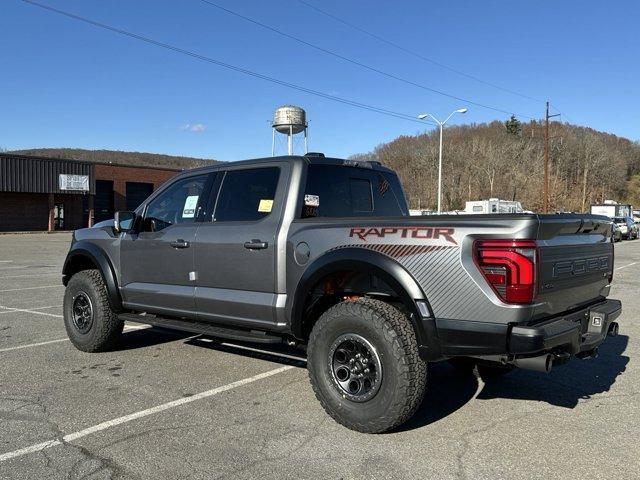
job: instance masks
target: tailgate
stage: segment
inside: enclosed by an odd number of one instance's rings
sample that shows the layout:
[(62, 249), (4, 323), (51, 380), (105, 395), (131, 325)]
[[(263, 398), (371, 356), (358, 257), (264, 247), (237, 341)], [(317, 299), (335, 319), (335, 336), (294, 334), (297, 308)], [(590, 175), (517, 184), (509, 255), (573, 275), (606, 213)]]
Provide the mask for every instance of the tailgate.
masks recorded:
[(610, 238), (611, 220), (606, 217), (593, 215), (559, 214), (561, 215), (540, 215), (537, 240), (539, 248), (538, 267), (539, 276), (537, 300), (543, 303), (536, 313), (535, 317), (557, 314), (597, 301), (608, 295), (613, 268), (614, 252)]

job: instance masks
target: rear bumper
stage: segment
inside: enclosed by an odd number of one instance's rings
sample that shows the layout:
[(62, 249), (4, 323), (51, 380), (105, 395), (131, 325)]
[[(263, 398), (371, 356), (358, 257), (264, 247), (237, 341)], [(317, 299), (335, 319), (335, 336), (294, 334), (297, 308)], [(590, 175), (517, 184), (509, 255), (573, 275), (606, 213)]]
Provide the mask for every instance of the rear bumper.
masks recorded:
[(620, 300), (606, 300), (599, 303), (566, 315), (539, 322), (533, 325), (507, 325), (490, 323), (444, 319), (436, 319), (437, 330), (440, 343), (440, 351), (444, 357), (461, 356), (508, 355), (519, 356), (533, 356), (549, 352), (564, 352), (572, 355), (593, 350), (605, 340), (611, 323), (620, 315), (622, 307)]
[(510, 331), (508, 346), (508, 353), (515, 354), (535, 354), (559, 349), (565, 352), (572, 354), (593, 350), (605, 340), (611, 323), (620, 315), (622, 307), (620, 300), (608, 300), (602, 303), (561, 318), (552, 320), (533, 326), (514, 326)]

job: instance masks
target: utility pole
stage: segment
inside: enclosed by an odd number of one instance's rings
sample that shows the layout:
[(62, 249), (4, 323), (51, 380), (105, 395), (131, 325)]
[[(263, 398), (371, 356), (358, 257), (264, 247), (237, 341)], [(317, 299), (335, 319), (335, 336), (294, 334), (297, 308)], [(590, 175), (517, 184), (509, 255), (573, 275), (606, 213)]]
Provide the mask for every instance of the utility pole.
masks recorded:
[(546, 101), (545, 119), (544, 138), (544, 174), (543, 197), (543, 213), (549, 213), (549, 138), (550, 140), (549, 131), (549, 119), (553, 117), (559, 116), (559, 114), (549, 115), (549, 101)]

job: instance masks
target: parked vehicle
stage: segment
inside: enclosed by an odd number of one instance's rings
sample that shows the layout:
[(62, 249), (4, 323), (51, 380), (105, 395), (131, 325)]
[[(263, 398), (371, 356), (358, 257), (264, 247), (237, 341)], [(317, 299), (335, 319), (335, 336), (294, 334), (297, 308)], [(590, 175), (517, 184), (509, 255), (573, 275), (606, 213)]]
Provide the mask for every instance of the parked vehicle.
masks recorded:
[(639, 212), (636, 210), (633, 215), (632, 218), (635, 224), (639, 231), (640, 231), (640, 212)]
[(612, 242), (619, 242), (623, 240), (621, 229), (616, 223), (612, 222), (611, 225), (612, 234), (611, 235)]
[(630, 217), (615, 217), (613, 222), (620, 228), (621, 234), (623, 239), (628, 239), (630, 240), (638, 238), (638, 227)]
[(596, 204), (592, 205), (590, 209), (590, 213), (596, 215), (601, 215), (609, 217), (612, 219), (615, 217), (620, 217), (631, 216), (633, 209), (632, 205), (628, 204), (620, 204), (612, 200), (607, 200), (601, 204)]
[(490, 198), (489, 200), (467, 201), (465, 205), (465, 209), (464, 213), (471, 214), (504, 213), (523, 213), (524, 211), (520, 202), (514, 201), (503, 200), (496, 198)]
[(427, 362), (449, 360), (461, 367), (477, 366), (482, 375), (499, 375), (517, 367), (546, 372), (575, 355), (580, 358), (594, 357), (608, 334), (617, 334), (621, 302), (607, 298), (613, 275), (613, 249), (609, 219), (591, 215), (542, 215), (538, 214), (410, 217), (402, 188), (395, 173), (377, 163), (312, 157), (280, 157), (221, 164), (183, 172), (152, 194), (136, 211), (117, 211), (113, 225), (76, 231), (64, 266), (64, 322), (71, 342), (82, 351), (95, 352), (114, 348), (127, 320), (234, 340), (265, 343), (285, 342), (306, 347), (310, 382), (321, 405), (337, 422), (360, 432), (384, 432), (408, 420), (420, 405), (427, 381)]

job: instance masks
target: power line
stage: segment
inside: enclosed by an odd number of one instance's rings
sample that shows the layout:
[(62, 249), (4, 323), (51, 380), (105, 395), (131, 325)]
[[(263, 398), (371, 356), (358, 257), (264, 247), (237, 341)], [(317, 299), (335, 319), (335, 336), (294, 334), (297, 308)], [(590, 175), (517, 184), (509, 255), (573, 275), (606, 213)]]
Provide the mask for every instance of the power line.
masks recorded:
[(435, 123), (422, 121), (412, 115), (397, 112), (326, 93), (288, 82), (224, 62), (215, 59), (201, 54), (165, 43), (125, 30), (114, 27), (103, 23), (30, 0), (22, 0), (26, 3), (94, 26), (156, 46), (163, 48), (237, 72), (292, 89), (365, 110), (421, 124), (435, 125)]
[(298, 2), (315, 11), (364, 34), (386, 44), (415, 57), (444, 69), (491, 87), (526, 99), (541, 103), (545, 101), (498, 85), (484, 80), (475, 76), (461, 71), (432, 59), (424, 56), (419, 53), (380, 36), (317, 7), (304, 0), (297, 0)]
[(200, 0), (201, 2), (256, 25), (304, 45), (347, 62), (381, 75), (404, 83), (425, 90), (475, 106), (495, 111), (509, 115), (513, 114), (520, 117), (532, 120), (534, 117), (506, 110), (467, 99), (418, 83), (361, 62), (333, 51), (329, 50), (290, 34), (222, 6), (209, 0)]

